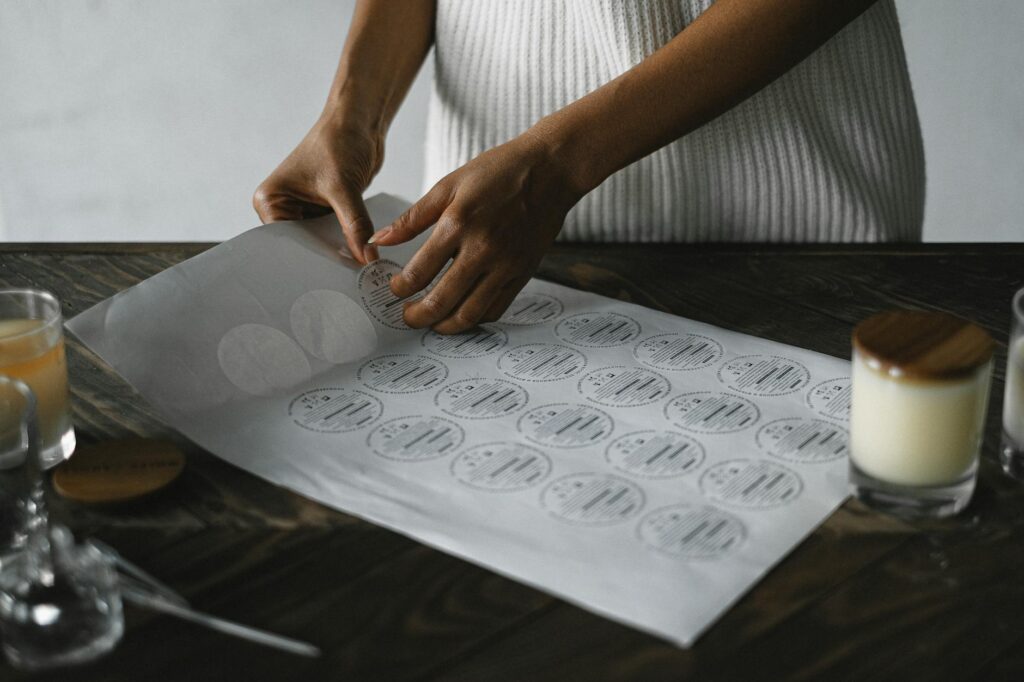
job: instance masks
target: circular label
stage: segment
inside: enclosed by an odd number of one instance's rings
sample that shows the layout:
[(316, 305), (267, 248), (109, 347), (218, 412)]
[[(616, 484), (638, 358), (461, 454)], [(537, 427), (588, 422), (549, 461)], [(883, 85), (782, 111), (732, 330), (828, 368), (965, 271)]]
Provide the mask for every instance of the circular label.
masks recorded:
[(720, 463), (706, 470), (700, 479), (700, 488), (708, 498), (725, 504), (747, 508), (770, 508), (790, 502), (798, 497), (804, 486), (799, 475), (785, 467), (765, 460), (738, 459)]
[(306, 356), (298, 344), (282, 331), (263, 324), (250, 323), (236, 326), (224, 334), (217, 347), (217, 357), (223, 373), (234, 386), (245, 393), (258, 396), (271, 396), (294, 387), (310, 378), (312, 371)]
[(446, 335), (429, 330), (421, 337), (421, 344), (431, 352), (444, 357), (453, 358), (476, 358), (492, 353), (504, 347), (507, 342), (507, 335), (503, 330), (487, 325), (480, 325), (473, 329), (462, 333)]
[(773, 456), (787, 460), (804, 463), (826, 462), (842, 458), (847, 455), (848, 441), (848, 434), (845, 429), (820, 420), (799, 418), (787, 418), (773, 421), (761, 427), (757, 434), (756, 439), (759, 446)]
[(443, 418), (415, 415), (392, 419), (382, 423), (368, 435), (367, 444), (375, 454), (388, 459), (403, 461), (421, 461), (435, 459), (451, 453), (459, 448), (464, 440), (465, 435), (463, 429), (456, 423)]
[(778, 356), (758, 355), (748, 355), (735, 358), (727, 362), (719, 369), (718, 376), (719, 380), (728, 387), (739, 392), (757, 396), (778, 396), (794, 392), (807, 385), (810, 379), (810, 373), (801, 363)]
[(560, 316), (563, 310), (563, 304), (556, 298), (549, 295), (537, 293), (521, 293), (511, 304), (500, 319), (501, 323), (520, 326), (535, 325), (551, 321)]
[(527, 439), (542, 445), (572, 448), (588, 446), (607, 438), (612, 432), (614, 422), (610, 416), (591, 406), (579, 404), (550, 404), (531, 409), (523, 414), (518, 421), (518, 429)]
[(375, 397), (362, 391), (345, 388), (321, 388), (304, 392), (291, 401), (288, 410), (288, 414), (298, 426), (311, 431), (326, 433), (338, 433), (359, 429), (374, 423), (383, 414), (383, 404)]
[(442, 383), (448, 376), (448, 368), (438, 360), (428, 357), (403, 354), (394, 354), (376, 357), (363, 364), (359, 369), (356, 376), (369, 388), (387, 393), (411, 393), (434, 387)]
[(541, 501), (544, 508), (557, 518), (569, 522), (588, 525), (602, 525), (626, 521), (639, 513), (645, 502), (643, 491), (636, 484), (613, 475), (594, 473), (569, 474), (553, 481), (541, 492)]
[(397, 298), (390, 290), (390, 282), (393, 277), (401, 272), (401, 267), (395, 262), (385, 259), (380, 259), (366, 265), (360, 270), (357, 281), (363, 306), (372, 317), (382, 324), (395, 329), (406, 330), (410, 329), (405, 323), (403, 317), (403, 303), (421, 298), (422, 292), (406, 299)]
[(806, 400), (808, 406), (819, 415), (839, 421), (849, 421), (852, 393), (852, 383), (849, 377), (842, 377), (824, 381), (816, 385), (809, 390)]
[(453, 460), (451, 468), (452, 474), (461, 482), (474, 488), (490, 491), (507, 492), (525, 490), (538, 484), (548, 477), (552, 468), (551, 460), (540, 451), (522, 444), (498, 442), (481, 445), (468, 449)]
[(639, 336), (641, 328), (638, 322), (622, 314), (610, 312), (594, 312), (574, 315), (564, 319), (556, 325), (555, 334), (562, 340), (584, 347), (610, 347), (625, 344)]
[(528, 400), (528, 395), (524, 389), (506, 380), (487, 378), (471, 378), (458, 381), (444, 387), (435, 395), (434, 403), (446, 413), (455, 416), (473, 419), (482, 419), (495, 418), (514, 413), (525, 406)]
[(683, 475), (696, 470), (704, 462), (705, 454), (703, 446), (692, 437), (669, 431), (648, 430), (630, 433), (617, 438), (609, 444), (605, 454), (608, 462), (621, 471), (637, 476), (649, 478), (665, 478)]
[(674, 557), (685, 558), (711, 559), (723, 556), (741, 545), (748, 533), (741, 520), (733, 515), (710, 506), (696, 506), (680, 504), (654, 510), (643, 517), (637, 527), (638, 536), (648, 547)]
[(373, 353), (378, 343), (377, 333), (373, 323), (358, 303), (342, 293), (331, 290), (313, 290), (303, 294), (294, 301), (289, 314), (290, 327), (295, 338), (310, 355), (333, 364), (343, 364), (361, 359)]
[(639, 342), (633, 349), (633, 355), (641, 363), (658, 369), (683, 371), (700, 369), (714, 365), (722, 356), (724, 352), (722, 346), (711, 338), (695, 334), (685, 334), (669, 333), (649, 337)]
[(650, 404), (666, 397), (672, 387), (667, 379), (652, 371), (640, 368), (629, 368), (622, 366), (613, 366), (593, 370), (581, 378), (577, 388), (584, 397), (599, 404), (612, 407), (632, 407)]
[(717, 434), (735, 432), (750, 427), (761, 417), (757, 406), (746, 398), (726, 393), (714, 392), (695, 392), (676, 396), (665, 405), (664, 412), (667, 419), (678, 427), (698, 433)]
[(579, 373), (586, 365), (586, 358), (577, 350), (558, 344), (535, 343), (518, 346), (507, 351), (498, 359), (498, 367), (506, 374), (519, 380), (536, 381), (553, 381), (569, 377)]

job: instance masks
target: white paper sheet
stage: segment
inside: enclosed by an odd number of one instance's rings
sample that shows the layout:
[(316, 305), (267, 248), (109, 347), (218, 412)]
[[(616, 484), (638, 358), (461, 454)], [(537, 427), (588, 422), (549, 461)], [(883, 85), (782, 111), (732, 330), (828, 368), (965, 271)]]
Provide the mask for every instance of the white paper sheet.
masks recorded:
[[(686, 646), (845, 499), (849, 362), (537, 280), (531, 281), (500, 322), (466, 334), (450, 337), (406, 328), (386, 282), (417, 244), (383, 250), (384, 259), (363, 269), (337, 252), (344, 247), (333, 216), (302, 223), (280, 223), (253, 229), (101, 303), (68, 322), (69, 329), (124, 376), (178, 430), (211, 452), (272, 482), (545, 590), (594, 611)], [(381, 194), (369, 203), (376, 225), (388, 224), (405, 205)]]

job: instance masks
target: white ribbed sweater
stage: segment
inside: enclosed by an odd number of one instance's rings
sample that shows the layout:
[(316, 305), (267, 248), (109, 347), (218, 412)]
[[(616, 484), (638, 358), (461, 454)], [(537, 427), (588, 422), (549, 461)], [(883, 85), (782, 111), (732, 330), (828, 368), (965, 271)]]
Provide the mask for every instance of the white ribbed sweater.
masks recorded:
[[(561, 239), (604, 241), (862, 241), (920, 240), (924, 198), (924, 163), (921, 137), (893, 0), (881, 0), (802, 63), (756, 95), (710, 123), (613, 175), (572, 209), (561, 235)], [(545, 115), (568, 104), (624, 72), (671, 39), (709, 6), (713, 0), (439, 0), (436, 24), (435, 79), (429, 114), (426, 153), (427, 187), (483, 151), (517, 136)]]

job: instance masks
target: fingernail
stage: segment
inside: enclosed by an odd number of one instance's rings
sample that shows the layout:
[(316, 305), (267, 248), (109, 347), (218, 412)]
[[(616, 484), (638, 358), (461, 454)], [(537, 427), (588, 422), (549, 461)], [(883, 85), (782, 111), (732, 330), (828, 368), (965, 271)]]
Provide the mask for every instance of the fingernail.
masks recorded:
[(377, 247), (372, 245), (368, 244), (363, 250), (364, 261), (368, 263), (373, 262), (379, 259), (379, 255)]
[(385, 237), (391, 232), (392, 228), (390, 226), (382, 229), (373, 234), (368, 240), (368, 243), (371, 244), (375, 243), (377, 239)]

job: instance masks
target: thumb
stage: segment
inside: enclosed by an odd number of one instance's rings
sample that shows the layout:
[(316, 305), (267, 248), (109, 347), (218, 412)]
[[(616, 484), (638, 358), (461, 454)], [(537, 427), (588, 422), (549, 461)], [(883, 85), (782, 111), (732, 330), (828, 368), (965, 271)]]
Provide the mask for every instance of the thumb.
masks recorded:
[(390, 225), (373, 234), (369, 241), (371, 245), (390, 246), (400, 244), (408, 241), (421, 233), (436, 223), (440, 218), (450, 203), (450, 191), (436, 184), (432, 189), (417, 202), (408, 209)]
[(325, 197), (336, 215), (341, 225), (348, 249), (354, 258), (363, 264), (376, 259), (376, 249), (372, 247), (367, 248), (367, 243), (373, 232), (373, 224), (360, 194), (343, 187), (339, 187), (327, 193)]

